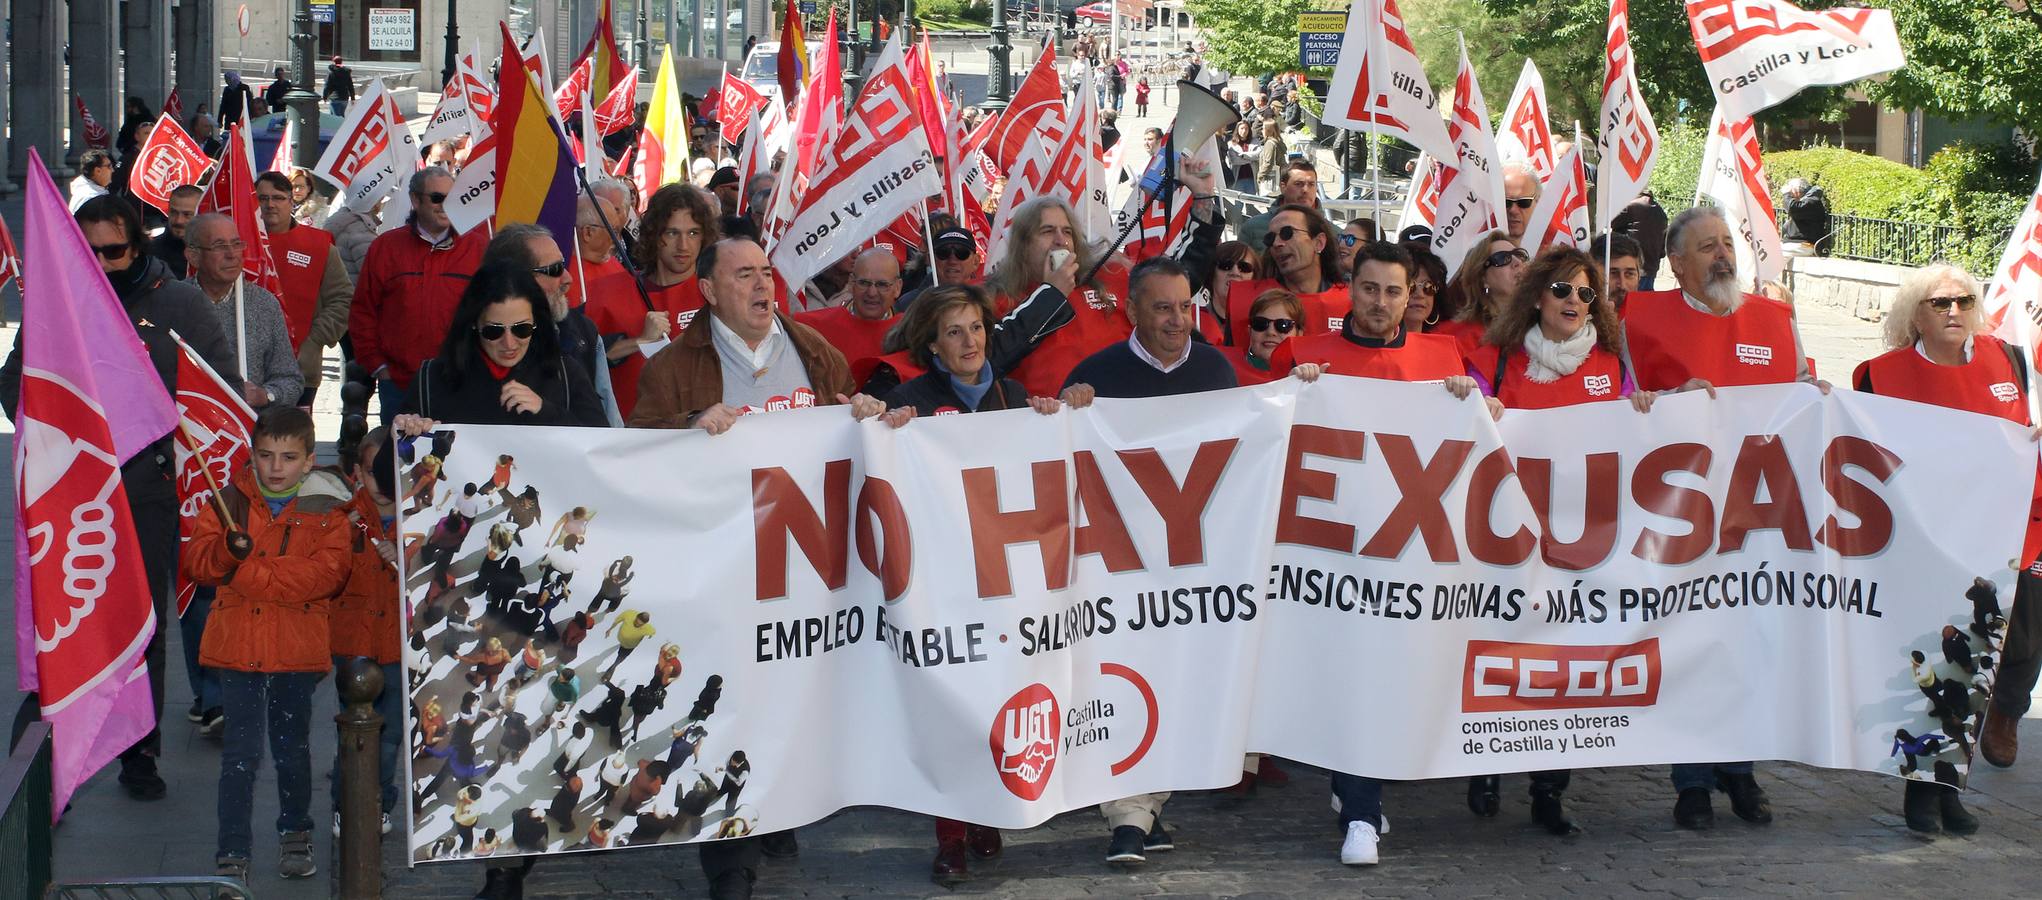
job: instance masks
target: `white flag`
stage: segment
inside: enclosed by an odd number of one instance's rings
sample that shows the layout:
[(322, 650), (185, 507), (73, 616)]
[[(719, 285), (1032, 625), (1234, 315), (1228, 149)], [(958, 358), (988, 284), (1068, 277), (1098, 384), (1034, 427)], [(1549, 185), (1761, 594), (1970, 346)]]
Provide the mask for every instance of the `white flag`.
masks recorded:
[(352, 105), (312, 173), (340, 188), (343, 206), (365, 213), (379, 200), (393, 192), (402, 192), (420, 158), (414, 137), (402, 121), (380, 78), (373, 79), (359, 100)]
[(1525, 250), (1535, 253), (1551, 246), (1587, 247), (1590, 235), (1590, 225), (1585, 174), (1581, 159), (1582, 141), (1577, 123), (1574, 144), (1558, 159), (1553, 176), (1545, 182), (1538, 205), (1534, 208), (1525, 237)]
[(1557, 170), (1557, 156), (1549, 122), (1549, 110), (1542, 76), (1533, 61), (1527, 58), (1516, 86), (1504, 111), (1497, 135), (1497, 145), (1503, 160), (1523, 159), (1528, 161), (1542, 183), (1548, 181)]
[(1432, 228), (1441, 194), (1441, 183), (1445, 177), (1445, 166), (1422, 151), (1414, 167), (1412, 183), (1397, 223), (1398, 231), (1419, 225)]
[(1015, 157), (1014, 164), (1008, 175), (991, 223), (992, 229), (986, 258), (993, 266), (1006, 258), (1006, 248), (1017, 208), (1042, 193), (1049, 177), (1050, 144), (1044, 131), (1038, 128), (1031, 130)]
[(2042, 183), (2038, 183), (2037, 189), (2020, 217), (1984, 297), (1983, 312), (1988, 323), (1997, 323), (1994, 335), (2027, 351), (2032, 368), (2038, 333), (2042, 333)]
[(1808, 86), (1843, 84), (1901, 68), (1906, 62), (1890, 11), (1852, 8), (1805, 11), (1784, 0), (1687, 0), (1686, 10), (1692, 34), (1719, 105), (1730, 118), (1747, 118), (1784, 101)]
[(1505, 223), (1503, 178), (1484, 98), (1462, 40), (1450, 132), (1455, 147), (1454, 162), (1442, 183), (1432, 243), (1435, 253), (1441, 256), (1451, 276), (1467, 252), (1490, 230)]
[(1636, 74), (1628, 27), (1628, 0), (1611, 0), (1605, 49), (1605, 65), (1599, 123), (1600, 142), (1597, 185), (1598, 219), (1606, 228), (1619, 210), (1646, 190), (1656, 161), (1658, 145), (1656, 126), (1645, 103)]
[(1440, 114), (1440, 102), (1418, 58), (1395, 0), (1355, 0), (1351, 8), (1338, 63), (1330, 84), (1323, 120), (1326, 124), (1364, 132), (1373, 130), (1389, 134), (1441, 159), (1452, 159), (1456, 153)]
[(1050, 180), (1044, 187), (1047, 193), (1064, 198), (1076, 213), (1079, 227), (1089, 239), (1097, 240), (1111, 228), (1112, 218), (1108, 203), (1105, 169), (1098, 152), (1098, 118), (1095, 68), (1087, 67), (1080, 85), (1077, 103), (1067, 108), (1062, 138), (1050, 156)]
[(1762, 282), (1780, 280), (1785, 270), (1782, 242), (1753, 123), (1748, 117), (1732, 117), (1719, 105), (1711, 122), (1697, 193), (1697, 202), (1705, 198), (1724, 212), (1735, 242), (1738, 281), (1745, 290), (1755, 291)]
[(444, 84), (442, 94), (429, 119), (421, 140), (428, 145), (448, 140), (456, 140), (487, 128), (487, 122), (478, 121), (471, 108), (468, 97), (471, 84), (480, 80), (472, 74), (473, 54), (461, 58), (457, 65), (454, 76)]

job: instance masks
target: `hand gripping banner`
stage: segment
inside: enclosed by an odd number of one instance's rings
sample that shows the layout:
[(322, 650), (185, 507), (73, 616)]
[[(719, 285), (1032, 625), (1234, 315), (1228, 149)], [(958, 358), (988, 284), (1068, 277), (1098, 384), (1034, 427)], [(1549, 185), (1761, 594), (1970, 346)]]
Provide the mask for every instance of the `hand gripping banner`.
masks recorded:
[(1663, 397), (1648, 415), (1620, 403), (1507, 413), (1500, 423), (1435, 386), (1330, 378), (1174, 398), (1110, 402), (1046, 417), (1027, 411), (921, 418), (896, 431), (828, 407), (746, 417), (729, 432), (460, 427), (419, 438), (405, 448), (413, 860), (466, 858), (481, 831), (495, 829), (507, 856), (714, 839), (795, 828), (852, 805), (881, 805), (1009, 828), (1135, 793), (1232, 785), (1251, 750), (1388, 780), (1728, 759), (1783, 759), (1961, 783), (1978, 693), (1987, 687), (2036, 464), (2028, 434), (1998, 419), (1801, 384)]

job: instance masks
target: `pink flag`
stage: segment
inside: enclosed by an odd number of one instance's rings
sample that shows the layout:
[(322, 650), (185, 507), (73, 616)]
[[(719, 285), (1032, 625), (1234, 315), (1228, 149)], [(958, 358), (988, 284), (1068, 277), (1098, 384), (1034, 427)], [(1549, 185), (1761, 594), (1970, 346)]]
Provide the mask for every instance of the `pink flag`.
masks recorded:
[(58, 816), (77, 786), (156, 726), (143, 653), (158, 626), (119, 466), (175, 427), (176, 411), (137, 334), (37, 153), (30, 149), (24, 256), (38, 268), (23, 290), (22, 374), (15, 446), (18, 485), (15, 532), (18, 648), (22, 687), (37, 692), (43, 717), (54, 729), (54, 814)]

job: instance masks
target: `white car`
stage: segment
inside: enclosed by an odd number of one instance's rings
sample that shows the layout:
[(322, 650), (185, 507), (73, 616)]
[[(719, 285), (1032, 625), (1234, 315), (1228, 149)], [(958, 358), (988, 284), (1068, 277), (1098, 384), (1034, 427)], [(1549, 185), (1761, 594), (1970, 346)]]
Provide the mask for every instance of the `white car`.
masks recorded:
[[(777, 96), (779, 91), (778, 76), (778, 58), (780, 47), (780, 41), (759, 41), (753, 48), (743, 63), (739, 77), (755, 86), (767, 97)], [(819, 41), (805, 42), (811, 66), (821, 53), (822, 46)]]

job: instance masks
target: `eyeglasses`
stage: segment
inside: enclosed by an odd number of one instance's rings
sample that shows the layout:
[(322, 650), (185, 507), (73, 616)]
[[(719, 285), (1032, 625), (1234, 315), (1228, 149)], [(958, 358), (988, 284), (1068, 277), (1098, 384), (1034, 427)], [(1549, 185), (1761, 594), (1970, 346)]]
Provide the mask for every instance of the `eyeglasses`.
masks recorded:
[(1934, 297), (1928, 298), (1924, 301), (1937, 312), (1947, 312), (1954, 303), (1960, 311), (1970, 311), (1975, 308), (1977, 301), (1976, 297), (1969, 295), (1961, 295), (1949, 297)]
[(535, 266), (530, 269), (532, 274), (551, 278), (561, 277), (566, 271), (566, 263), (564, 259), (540, 266)]
[(1220, 262), (1217, 266), (1218, 271), (1232, 271), (1251, 276), (1256, 273), (1256, 264), (1250, 259), (1244, 258), (1231, 263)]
[(866, 290), (881, 290), (892, 287), (896, 282), (892, 280), (881, 281), (865, 279), (858, 279), (853, 282), (855, 287)]
[(1356, 245), (1360, 240), (1358, 236), (1350, 233), (1341, 233), (1339, 238), (1343, 246), (1352, 247)]
[(1536, 198), (1526, 197), (1508, 198), (1505, 202), (1506, 206), (1528, 211), (1536, 205)]
[(234, 239), (216, 242), (208, 245), (192, 245), (193, 248), (203, 252), (239, 252), (245, 249), (246, 245), (242, 239)]
[(936, 259), (948, 261), (964, 261), (970, 259), (976, 252), (975, 247), (939, 246), (935, 249)]
[(449, 195), (445, 192), (430, 192), (422, 195), (425, 200), (435, 205), (439, 205), (444, 204)]
[(529, 320), (510, 324), (498, 323), (487, 323), (476, 326), (476, 331), (483, 340), (494, 342), (502, 339), (507, 331), (517, 339), (524, 340), (532, 337), (536, 329), (535, 323)]
[(1273, 330), (1280, 335), (1290, 334), (1296, 327), (1296, 323), (1293, 319), (1281, 318), (1275, 319), (1259, 316), (1255, 316), (1250, 319), (1249, 323), (1251, 330), (1257, 332)]
[(1287, 242), (1294, 239), (1303, 230), (1293, 226), (1285, 226), (1280, 229), (1265, 233), (1263, 240), (1265, 247), (1272, 247), (1279, 240)]
[(131, 244), (125, 243), (102, 245), (91, 245), (92, 251), (101, 258), (111, 261), (119, 259), (130, 251)]
[(1433, 282), (1427, 280), (1413, 282), (1410, 292), (1414, 295), (1436, 296), (1438, 288)]
[(1555, 282), (1549, 285), (1549, 290), (1554, 298), (1564, 300), (1577, 295), (1584, 304), (1593, 304), (1598, 296), (1593, 288), (1585, 286), (1577, 286), (1569, 282)]
[(1487, 268), (1497, 268), (1510, 265), (1513, 260), (1522, 263), (1529, 262), (1530, 254), (1522, 248), (1517, 248), (1512, 250), (1492, 252), (1487, 258), (1486, 262)]

